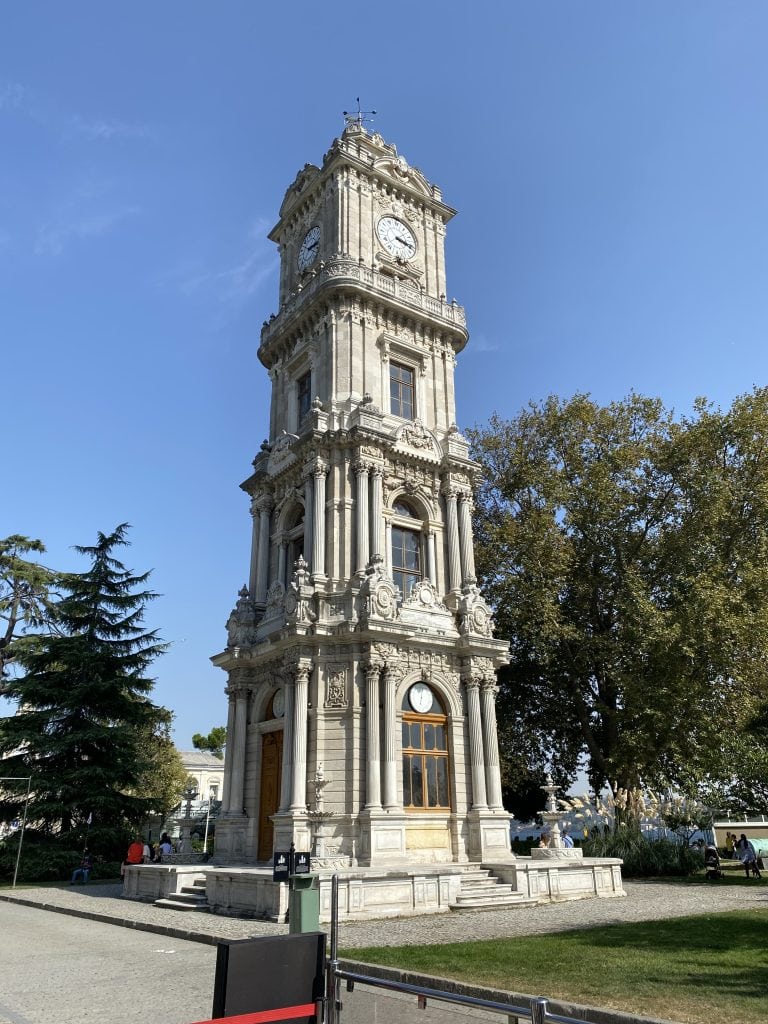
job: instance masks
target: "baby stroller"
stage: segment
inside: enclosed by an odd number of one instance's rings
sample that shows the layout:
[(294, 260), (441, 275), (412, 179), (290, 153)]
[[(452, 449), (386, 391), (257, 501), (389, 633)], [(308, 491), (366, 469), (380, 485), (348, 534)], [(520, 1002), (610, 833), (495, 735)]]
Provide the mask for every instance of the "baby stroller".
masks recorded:
[(716, 847), (710, 844), (705, 847), (704, 854), (706, 873), (705, 878), (708, 880), (715, 880), (722, 879), (724, 876), (720, 866), (720, 858)]

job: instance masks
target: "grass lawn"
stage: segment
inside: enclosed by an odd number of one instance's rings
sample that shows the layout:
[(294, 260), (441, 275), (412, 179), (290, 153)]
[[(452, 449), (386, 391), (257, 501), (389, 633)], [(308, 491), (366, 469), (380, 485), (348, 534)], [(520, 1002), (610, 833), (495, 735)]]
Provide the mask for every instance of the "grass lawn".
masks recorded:
[(723, 1020), (749, 1024), (765, 1024), (768, 1019), (768, 910), (751, 910), (612, 926), (540, 936), (440, 945), (345, 950), (344, 957), (502, 989), (563, 999), (692, 1024), (710, 1024)]

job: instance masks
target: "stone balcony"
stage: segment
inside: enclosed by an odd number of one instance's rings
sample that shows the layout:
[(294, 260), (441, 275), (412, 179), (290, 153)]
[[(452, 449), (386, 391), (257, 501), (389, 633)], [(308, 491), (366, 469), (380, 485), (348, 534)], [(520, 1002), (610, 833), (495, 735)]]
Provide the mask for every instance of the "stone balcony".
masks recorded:
[(265, 354), (274, 338), (282, 332), (301, 308), (306, 307), (306, 303), (330, 284), (335, 288), (347, 286), (353, 289), (363, 289), (371, 296), (377, 296), (400, 305), (404, 313), (415, 313), (441, 324), (453, 327), (461, 339), (457, 347), (458, 352), (467, 341), (466, 316), (464, 308), (454, 301), (450, 302), (429, 295), (407, 278), (397, 278), (362, 265), (347, 257), (341, 256), (320, 263), (315, 271), (309, 274), (304, 285), (291, 294), (278, 313), (264, 323), (261, 334), (260, 354)]

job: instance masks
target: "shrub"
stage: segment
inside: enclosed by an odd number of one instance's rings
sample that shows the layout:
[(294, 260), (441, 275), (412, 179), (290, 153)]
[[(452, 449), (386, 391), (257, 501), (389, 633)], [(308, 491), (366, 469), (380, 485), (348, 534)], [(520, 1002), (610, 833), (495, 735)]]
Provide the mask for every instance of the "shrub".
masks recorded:
[(619, 828), (591, 836), (583, 845), (585, 857), (620, 857), (623, 861), (622, 873), (624, 877), (676, 876), (690, 876), (703, 866), (703, 854), (683, 844), (664, 839), (649, 841), (636, 829)]

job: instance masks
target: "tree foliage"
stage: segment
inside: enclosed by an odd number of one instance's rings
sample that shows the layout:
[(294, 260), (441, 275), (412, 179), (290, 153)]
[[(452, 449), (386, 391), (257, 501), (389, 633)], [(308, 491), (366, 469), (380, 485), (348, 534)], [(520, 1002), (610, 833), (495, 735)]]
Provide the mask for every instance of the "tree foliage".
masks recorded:
[(223, 759), (226, 742), (226, 726), (213, 727), (207, 735), (196, 733), (192, 737), (192, 741), (194, 748), (199, 750), (208, 751), (218, 758)]
[[(37, 644), (21, 649), (18, 654), (19, 674), (8, 680), (4, 694), (16, 703), (16, 714), (0, 720), (0, 752), (7, 775), (33, 775), (29, 822), (42, 833), (60, 836), (63, 841), (84, 831), (91, 818), (91, 847), (97, 847), (99, 834), (106, 844), (129, 822), (138, 822), (148, 809), (148, 799), (138, 795), (141, 781), (152, 761), (144, 740), (161, 725), (164, 712), (148, 698), (154, 682), (146, 674), (149, 664), (165, 649), (156, 632), (143, 629), (144, 607), (155, 595), (144, 587), (149, 574), (134, 575), (113, 556), (114, 549), (127, 543), (127, 524), (122, 524), (110, 535), (99, 534), (95, 546), (75, 548), (91, 563), (85, 572), (63, 574), (60, 579), (62, 593), (54, 608), (58, 629), (40, 636)], [(10, 820), (19, 816), (20, 800), (7, 790), (0, 802), (0, 819)]]
[(52, 590), (56, 582), (56, 574), (35, 560), (26, 556), (44, 554), (45, 548), (41, 541), (20, 535), (12, 535), (0, 540), (0, 692), (2, 692), (2, 681), (21, 647), (33, 641), (35, 632), (42, 628), (51, 626), (53, 613)]
[(679, 787), (687, 791), (708, 774), (719, 755), (723, 731), (735, 732), (765, 704), (768, 688), (768, 390), (757, 390), (740, 398), (724, 413), (699, 400), (691, 417), (676, 420), (657, 400), (634, 395), (602, 408), (585, 395), (533, 404), (509, 422), (494, 416), (488, 429), (472, 431), (474, 455), (485, 470), (475, 510), (478, 570), (495, 609), (498, 635), (510, 638), (512, 661), (501, 679), (500, 715), (502, 742), (525, 751), (525, 744), (550, 753), (570, 770), (585, 755), (593, 788)]

